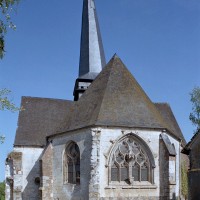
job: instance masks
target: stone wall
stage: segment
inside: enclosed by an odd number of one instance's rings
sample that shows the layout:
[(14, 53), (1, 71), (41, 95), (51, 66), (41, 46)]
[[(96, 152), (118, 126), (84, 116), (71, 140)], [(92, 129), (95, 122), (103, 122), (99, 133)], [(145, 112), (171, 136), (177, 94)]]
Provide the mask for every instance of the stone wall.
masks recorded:
[[(89, 199), (89, 185), (90, 177), (91, 159), (92, 141), (92, 137), (91, 130), (87, 129), (83, 130), (77, 131), (76, 132), (66, 133), (67, 134), (60, 136), (55, 137), (57, 138), (51, 138), (52, 142), (53, 150), (53, 198), (56, 200), (62, 200), (66, 199), (75, 200), (85, 200)], [(72, 141), (75, 142), (79, 146), (80, 152), (80, 168), (81, 172), (80, 177), (80, 185), (76, 185), (70, 184), (64, 182), (63, 171), (63, 158), (65, 151), (66, 146)]]
[[(91, 129), (80, 129), (79, 131), (69, 132), (65, 134), (50, 138), (52, 142), (53, 161), (52, 165), (53, 181), (53, 194), (50, 198), (51, 200), (52, 196), (54, 200), (62, 200), (66, 199), (75, 200), (101, 200), (136, 199), (155, 199), (153, 200), (160, 199), (161, 188), (167, 188), (169, 191), (163, 191), (163, 199), (169, 199), (170, 194), (170, 189), (173, 190), (173, 194), (171, 194), (171, 198), (178, 197), (180, 192), (179, 181), (179, 142), (168, 134), (170, 140), (174, 145), (177, 153), (176, 160), (176, 182), (171, 189), (169, 183), (169, 155), (165, 152), (164, 145), (160, 150), (160, 136), (161, 132), (153, 130), (147, 130), (149, 131), (141, 130), (112, 128), (93, 128)], [(124, 187), (118, 186), (113, 187), (108, 181), (109, 173), (109, 157), (113, 147), (119, 138), (131, 133), (134, 134), (141, 138), (148, 146), (154, 158), (155, 166), (152, 184), (136, 186), (128, 186)], [(63, 169), (63, 157), (67, 146), (71, 141), (76, 142), (80, 150), (80, 167), (81, 171), (80, 178), (80, 184), (71, 184), (64, 182)], [(161, 168), (160, 165), (166, 165), (167, 160), (167, 168), (165, 169)], [(49, 178), (51, 175), (51, 167), (47, 172)], [(162, 180), (161, 175), (166, 176), (166, 180)], [(46, 152), (50, 157), (51, 154)], [(43, 169), (44, 170), (48, 169), (47, 167)]]
[[(148, 198), (152, 197), (159, 196), (159, 167), (158, 160), (159, 156), (158, 152), (159, 146), (159, 135), (160, 134), (155, 131), (145, 131), (130, 129), (123, 129), (115, 128), (111, 129), (107, 128), (101, 128), (100, 149), (100, 190), (101, 198), (106, 198), (110, 197), (111, 199), (130, 198), (136, 198), (136, 200), (139, 196), (140, 198), (144, 197)], [(150, 187), (145, 189), (140, 187), (137, 188), (129, 187), (124, 188), (120, 187), (116, 187), (112, 188), (112, 185), (109, 185), (108, 177), (109, 169), (109, 158), (111, 151), (118, 139), (124, 136), (130, 133), (131, 133), (135, 134), (141, 138), (149, 146), (154, 157), (156, 167), (154, 170), (154, 183), (153, 187)]]
[(8, 155), (6, 169), (6, 181), (7, 179), (6, 188), (6, 200), (14, 199), (17, 200), (25, 199), (38, 200), (39, 198), (39, 185), (35, 184), (35, 178), (40, 176), (39, 157), (41, 154), (43, 150), (43, 148), (37, 148), (15, 147), (13, 152), (12, 152)]
[(92, 129), (92, 141), (91, 158), (90, 174), (89, 191), (89, 199), (91, 200), (95, 200), (100, 198), (100, 172), (99, 174), (100, 168), (100, 142), (101, 130), (97, 129)]
[(46, 148), (43, 153), (43, 154), (40, 159), (41, 174), (40, 181), (40, 187), (41, 199), (44, 200), (52, 200), (53, 198), (53, 152), (51, 142)]
[[(161, 132), (152, 130), (145, 131), (145, 130), (126, 129), (110, 128), (102, 128), (99, 140), (100, 140), (100, 144), (99, 148), (100, 150), (100, 154), (99, 158), (100, 162), (99, 170), (100, 169), (99, 175), (100, 179), (100, 185), (99, 192), (101, 198), (112, 198), (110, 199), (125, 198), (135, 199), (140, 198), (153, 199), (160, 196), (160, 187), (164, 187), (165, 184), (169, 189), (169, 176), (167, 181), (165, 182), (160, 181), (160, 176), (162, 172), (160, 169), (160, 161), (164, 163), (166, 160), (163, 154), (159, 152), (159, 139)], [(153, 184), (145, 189), (145, 187), (123, 187), (116, 186), (118, 187), (112, 187), (112, 185), (109, 185), (108, 177), (109, 165), (109, 157), (113, 147), (118, 139), (129, 133), (132, 133), (140, 137), (149, 147), (154, 157), (156, 168), (155, 166), (154, 173), (154, 184)], [(180, 149), (179, 147), (180, 143), (169, 135), (168, 136), (170, 140), (174, 145), (177, 153), (176, 160), (176, 184), (174, 185), (173, 192), (177, 198), (180, 191), (179, 182), (179, 153)], [(169, 174), (169, 164), (167, 169)]]
[(6, 160), (6, 199), (21, 199), (22, 197), (22, 159), (22, 153), (20, 152), (11, 152)]

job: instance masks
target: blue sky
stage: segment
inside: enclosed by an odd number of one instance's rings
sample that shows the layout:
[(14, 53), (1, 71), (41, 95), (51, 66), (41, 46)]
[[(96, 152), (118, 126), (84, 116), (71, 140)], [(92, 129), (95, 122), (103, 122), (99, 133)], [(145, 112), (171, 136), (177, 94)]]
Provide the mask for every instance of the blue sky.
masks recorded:
[[(194, 86), (200, 86), (200, 0), (103, 0), (96, 0), (96, 4), (107, 62), (116, 52), (146, 92), (153, 102), (168, 102), (171, 106), (184, 135), (188, 142), (192, 136), (194, 128), (188, 118), (191, 108), (190, 98), (189, 94)], [(0, 88), (9, 88), (12, 92), (11, 98), (16, 105), (20, 105), (21, 96), (26, 96), (43, 97), (65, 99), (73, 99), (73, 89), (75, 80), (78, 75), (82, 4), (82, 0), (75, 0), (71, 1), (67, 0), (22, 0), (17, 9), (17, 13), (13, 15), (13, 20), (17, 27), (16, 31), (9, 31), (6, 37), (6, 55), (4, 59), (0, 61)], [(12, 149), (17, 123), (18, 113), (0, 112), (0, 132), (5, 133), (6, 137), (5, 143), (0, 146), (0, 180), (4, 180), (4, 161), (7, 155)]]

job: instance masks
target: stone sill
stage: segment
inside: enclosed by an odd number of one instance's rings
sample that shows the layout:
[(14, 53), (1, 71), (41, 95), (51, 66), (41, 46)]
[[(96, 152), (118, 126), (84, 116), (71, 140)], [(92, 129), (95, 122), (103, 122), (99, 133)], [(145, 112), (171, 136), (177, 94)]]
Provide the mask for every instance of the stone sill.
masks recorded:
[(176, 185), (176, 182), (172, 181), (171, 182), (170, 180), (169, 185)]
[(112, 185), (105, 187), (105, 189), (120, 189), (118, 188), (125, 189), (157, 189), (157, 186), (155, 185), (139, 185), (125, 186), (110, 186)]

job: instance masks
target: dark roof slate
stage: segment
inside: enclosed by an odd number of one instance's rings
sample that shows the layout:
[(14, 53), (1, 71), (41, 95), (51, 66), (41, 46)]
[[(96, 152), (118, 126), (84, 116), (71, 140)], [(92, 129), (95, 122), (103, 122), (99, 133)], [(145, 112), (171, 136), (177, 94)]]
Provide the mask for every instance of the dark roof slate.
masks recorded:
[(71, 130), (93, 125), (114, 126), (134, 127), (149, 128), (167, 128), (167, 125), (164, 121), (160, 113), (157, 109), (155, 105), (151, 101), (138, 83), (122, 62), (119, 58), (115, 55), (106, 66), (89, 87), (76, 104), (74, 112), (71, 117), (70, 123), (66, 123), (62, 126), (64, 131)]
[(187, 144), (182, 151), (182, 153), (189, 155), (191, 149), (193, 144), (197, 139), (198, 136), (199, 138), (200, 134), (200, 129), (198, 129), (191, 139)]
[(26, 97), (22, 97), (21, 106), (25, 109), (19, 113), (18, 126), (16, 133), (14, 144), (16, 146), (42, 146), (46, 145), (46, 136), (54, 134), (60, 124), (65, 120), (69, 118), (68, 116), (71, 112), (73, 102), (65, 100), (53, 99), (44, 98)]
[(168, 104), (155, 104), (151, 101), (138, 83), (119, 58), (115, 55), (93, 82), (77, 102), (63, 100), (43, 98), (25, 97), (22, 98), (22, 105), (25, 110), (20, 112), (19, 116), (18, 127), (16, 134), (14, 145), (31, 146), (46, 146), (46, 137), (52, 135), (90, 126), (134, 127), (135, 128), (149, 128), (153, 129), (157, 128), (164, 129), (168, 129), (175, 137), (185, 141), (171, 109)]
[(173, 113), (169, 104), (167, 103), (155, 103), (155, 105), (161, 114), (164, 120), (167, 125), (168, 129), (172, 132), (175, 137), (176, 135), (176, 137), (181, 139), (184, 146), (186, 145), (186, 142), (184, 137), (179, 126)]

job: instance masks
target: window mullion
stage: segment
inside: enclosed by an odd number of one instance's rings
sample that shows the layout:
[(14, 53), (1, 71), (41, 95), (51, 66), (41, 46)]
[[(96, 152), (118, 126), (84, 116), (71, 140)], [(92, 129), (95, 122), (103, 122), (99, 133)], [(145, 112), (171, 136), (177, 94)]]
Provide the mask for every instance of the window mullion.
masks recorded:
[(129, 171), (129, 175), (128, 173), (129, 180), (131, 180), (133, 176), (132, 173), (132, 163), (131, 165), (129, 161), (128, 165)]
[(121, 182), (121, 165), (119, 165), (119, 182)]
[(73, 161), (73, 183), (76, 183), (76, 172), (74, 158)]

